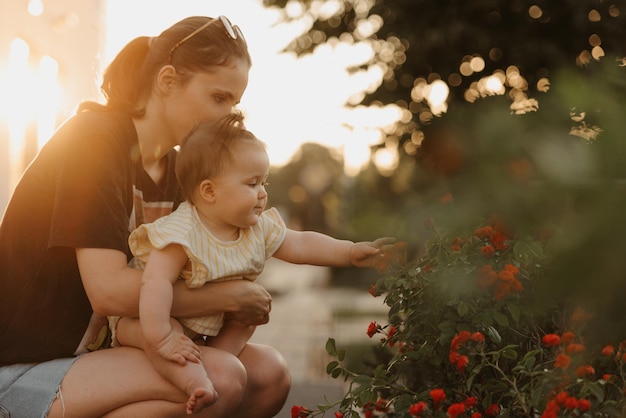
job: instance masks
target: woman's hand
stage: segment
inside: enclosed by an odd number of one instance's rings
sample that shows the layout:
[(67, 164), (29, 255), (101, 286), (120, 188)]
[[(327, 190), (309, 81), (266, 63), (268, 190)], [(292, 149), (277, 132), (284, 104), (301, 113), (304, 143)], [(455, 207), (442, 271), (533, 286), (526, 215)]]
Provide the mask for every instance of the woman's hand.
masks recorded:
[(210, 282), (200, 288), (188, 289), (183, 281), (179, 280), (174, 285), (174, 299), (172, 311), (172, 316), (179, 318), (203, 316), (223, 313), (245, 325), (261, 325), (269, 322), (269, 313), (271, 309), (271, 296), (263, 286), (258, 283), (243, 279), (236, 279), (220, 282)]
[(225, 284), (230, 283), (234, 285), (232, 291), (235, 293), (234, 297), (238, 300), (238, 309), (233, 310), (228, 312), (228, 317), (233, 319), (245, 325), (261, 325), (269, 322), (269, 314), (271, 310), (271, 304), (272, 300), (271, 296), (263, 286), (258, 283), (249, 281), (250, 280), (234, 280), (223, 282)]

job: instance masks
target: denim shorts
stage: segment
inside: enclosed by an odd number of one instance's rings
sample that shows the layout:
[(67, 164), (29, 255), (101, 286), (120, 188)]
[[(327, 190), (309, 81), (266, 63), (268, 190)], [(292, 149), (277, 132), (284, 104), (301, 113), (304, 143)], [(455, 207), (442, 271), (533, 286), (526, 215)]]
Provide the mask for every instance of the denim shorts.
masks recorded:
[(30, 364), (17, 364), (0, 367), (0, 418), (45, 418), (53, 401), (57, 395), (62, 380), (77, 357), (58, 359), (42, 363)]

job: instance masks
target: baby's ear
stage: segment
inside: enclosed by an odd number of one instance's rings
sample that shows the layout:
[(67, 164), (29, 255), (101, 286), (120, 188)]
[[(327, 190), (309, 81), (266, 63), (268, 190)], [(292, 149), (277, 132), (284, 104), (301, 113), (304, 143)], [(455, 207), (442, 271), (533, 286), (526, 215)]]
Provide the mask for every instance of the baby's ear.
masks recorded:
[(206, 201), (210, 202), (214, 202), (216, 197), (215, 187), (214, 183), (210, 180), (205, 180), (200, 183), (199, 188), (199, 193), (201, 198)]

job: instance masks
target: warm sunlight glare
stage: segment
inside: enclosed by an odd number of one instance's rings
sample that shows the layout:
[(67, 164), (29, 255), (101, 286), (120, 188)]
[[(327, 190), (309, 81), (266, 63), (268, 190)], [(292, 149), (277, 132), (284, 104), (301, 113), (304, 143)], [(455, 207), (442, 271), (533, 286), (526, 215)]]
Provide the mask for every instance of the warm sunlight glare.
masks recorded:
[(11, 185), (16, 184), (21, 172), (22, 153), (27, 124), (29, 119), (28, 98), (29, 94), (25, 94), (24, 89), (28, 89), (30, 85), (29, 82), (32, 78), (28, 63), (30, 51), (28, 44), (22, 38), (16, 38), (11, 42), (7, 75), (3, 89), (7, 94), (3, 95), (2, 108), (3, 119), (7, 121), (9, 136), (9, 157), (10, 165), (9, 176)]
[(15, 38), (11, 43), (8, 63), (2, 87), (3, 95), (0, 110), (8, 128), (9, 139), (10, 185), (14, 185), (21, 174), (24, 162), (24, 152), (28, 134), (36, 132), (37, 148), (41, 147), (54, 131), (56, 127), (56, 119), (60, 104), (61, 93), (57, 78), (58, 74), (58, 63), (52, 57), (43, 55), (35, 69), (31, 65), (31, 52), (28, 43), (20, 38)]
[(56, 60), (49, 56), (43, 56), (40, 61), (37, 74), (35, 74), (34, 85), (37, 91), (38, 99), (35, 103), (35, 107), (37, 128), (37, 142), (38, 148), (41, 148), (52, 135), (56, 128), (57, 116), (57, 112), (61, 105), (61, 93), (58, 81), (58, 64)]

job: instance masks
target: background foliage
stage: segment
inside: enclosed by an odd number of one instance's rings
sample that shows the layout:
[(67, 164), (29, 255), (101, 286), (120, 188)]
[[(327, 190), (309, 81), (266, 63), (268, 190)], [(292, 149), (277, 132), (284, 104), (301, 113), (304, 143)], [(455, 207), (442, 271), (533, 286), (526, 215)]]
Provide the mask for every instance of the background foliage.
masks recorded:
[[(548, 221), (557, 224), (559, 234), (550, 270), (546, 272), (545, 286), (566, 297), (577, 299), (597, 312), (596, 332), (604, 334), (626, 334), (621, 312), (621, 295), (624, 287), (622, 257), (626, 250), (623, 219), (626, 145), (622, 135), (626, 130), (623, 106), (626, 98), (626, 3), (608, 0), (553, 0), (549, 1), (503, 0), (340, 0), (334, 1), (290, 0), (264, 0), (267, 6), (286, 8), (285, 19), (308, 15), (312, 22), (310, 30), (290, 45), (289, 49), (304, 55), (323, 42), (368, 42), (378, 51), (366, 66), (382, 66), (386, 75), (380, 87), (363, 97), (362, 104), (396, 103), (409, 115), (386, 133), (386, 142), (396, 144), (401, 160), (395, 172), (381, 176), (373, 163), (355, 178), (346, 178), (339, 169), (341, 158), (330, 155), (317, 159), (331, 175), (324, 190), (317, 196), (308, 193), (300, 204), (286, 198), (281, 205), (300, 205), (302, 212), (319, 211), (300, 218), (302, 227), (319, 227), (337, 235), (358, 239), (390, 234), (408, 242), (411, 259), (422, 253), (431, 233), (423, 222), (439, 212), (440, 197), (451, 192), (458, 212), (442, 221), (453, 228), (495, 213), (520, 234)], [(428, 102), (412, 100), (411, 92), (417, 82), (444, 79), (451, 86), (447, 112), (428, 118)], [(505, 94), (467, 99), (466, 93), (476, 82), (498, 70), (505, 71), (514, 65), (524, 82), (520, 85), (506, 84)], [(303, 157), (274, 176), (293, 186), (298, 183), (297, 166), (303, 167), (311, 149), (303, 151)], [(460, 66), (470, 57), (482, 57), (485, 69), (460, 76)], [(520, 94), (537, 104), (520, 114), (513, 105)], [(310, 225), (306, 216), (319, 222)]]

